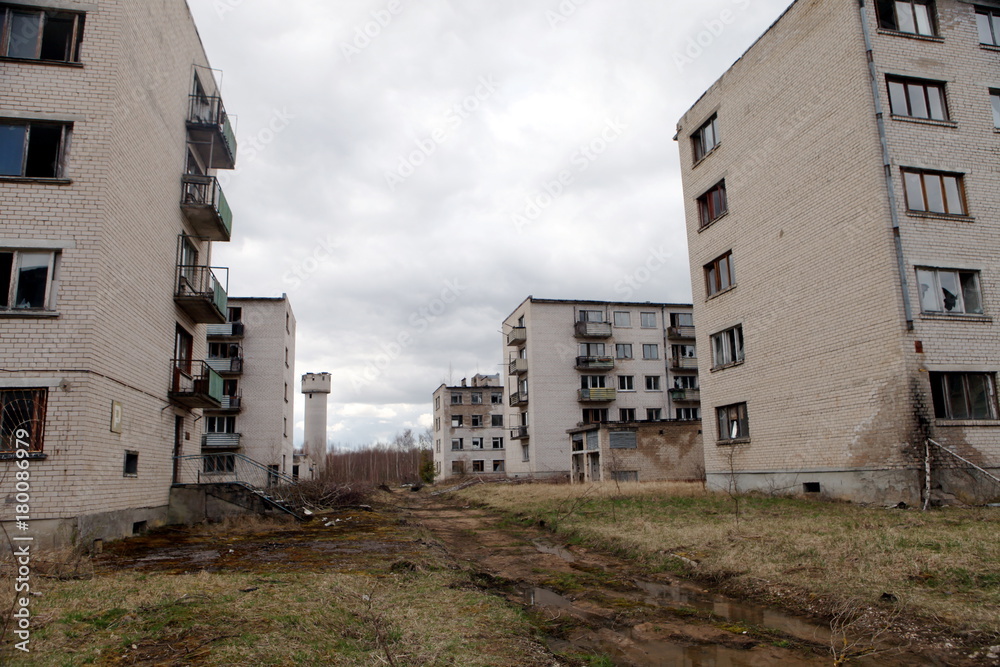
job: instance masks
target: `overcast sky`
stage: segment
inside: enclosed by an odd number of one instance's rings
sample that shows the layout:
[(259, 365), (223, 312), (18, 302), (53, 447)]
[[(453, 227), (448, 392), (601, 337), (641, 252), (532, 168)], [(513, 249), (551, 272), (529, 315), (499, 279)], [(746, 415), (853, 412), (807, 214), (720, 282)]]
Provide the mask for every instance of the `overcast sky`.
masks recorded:
[[(289, 296), (298, 322), (296, 373), (331, 372), (334, 388), (329, 405), (329, 439), (348, 447), (388, 438), (405, 427), (421, 430), (431, 424), (431, 393), (442, 383), (501, 370), (501, 321), (530, 294), (540, 298), (690, 302), (691, 295), (675, 129), (677, 120), (786, 8), (790, 0), (400, 0), (188, 0), (211, 62), (220, 72), (227, 111), (237, 117), (238, 169), (222, 178), (235, 217), (233, 242), (214, 246), (214, 264), (230, 267), (230, 293), (235, 296)], [(296, 442), (301, 442), (302, 396), (297, 395)]]

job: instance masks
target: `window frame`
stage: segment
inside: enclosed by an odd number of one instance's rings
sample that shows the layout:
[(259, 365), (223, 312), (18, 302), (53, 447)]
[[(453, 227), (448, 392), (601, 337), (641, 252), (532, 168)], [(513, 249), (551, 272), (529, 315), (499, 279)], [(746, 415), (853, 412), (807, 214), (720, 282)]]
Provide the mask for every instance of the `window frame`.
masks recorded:
[[(70, 145), (73, 126), (72, 122), (49, 120), (28, 120), (12, 118), (0, 118), (0, 127), (23, 127), (20, 166), (17, 173), (0, 173), (0, 180), (25, 179), (33, 181), (44, 181), (59, 182), (68, 180), (66, 173), (67, 169), (67, 158)], [(32, 138), (32, 126), (37, 127), (57, 127), (61, 130), (53, 162), (55, 168), (53, 176), (28, 174)]]
[(663, 418), (662, 408), (646, 408), (646, 421), (661, 421)]
[[(0, 256), (9, 255), (10, 259), (9, 275), (5, 276), (0, 275), (0, 281), (7, 280), (6, 287), (0, 282), (0, 313), (12, 314), (27, 313), (54, 312), (55, 308), (54, 298), (57, 284), (57, 274), (61, 252), (56, 250), (25, 248), (0, 248)], [(16, 306), (21, 284), (23, 265), (22, 260), (25, 255), (47, 256), (44, 293), (42, 305), (37, 307), (33, 306), (22, 307)]]
[(645, 391), (650, 392), (663, 392), (662, 383), (662, 377), (658, 375), (647, 375), (645, 378)]
[(1000, 130), (1000, 89), (989, 89), (990, 103), (993, 116), (994, 125), (994, 129)]
[[(969, 217), (969, 212), (963, 173), (907, 168), (903, 167), (901, 171), (903, 182), (903, 190), (908, 213), (961, 217)], [(932, 210), (930, 201), (928, 197), (928, 184), (930, 179), (939, 179), (939, 192), (941, 201), (944, 205), (945, 211)], [(949, 210), (953, 202), (947, 186), (947, 179), (954, 179), (956, 192), (961, 212), (953, 212)], [(923, 208), (912, 208), (913, 198), (917, 194), (914, 189), (914, 178), (918, 179), (920, 188), (919, 194)]]
[(503, 436), (492, 436), (491, 447), (494, 450), (505, 450), (504, 438)]
[(461, 393), (453, 392), (451, 395), (451, 405), (463, 405), (463, 396)]
[(451, 420), (451, 428), (464, 428), (464, 415), (458, 414), (460, 415), (452, 415)]
[[(936, 419), (955, 421), (998, 421), (998, 407), (995, 373), (985, 372), (930, 372), (932, 403)], [(984, 405), (987, 409), (988, 415), (975, 414), (974, 395), (970, 382), (971, 377), (977, 377), (982, 381), (986, 400)], [(964, 403), (965, 416), (957, 415), (954, 400), (961, 399)], [(961, 396), (956, 394), (956, 385), (949, 381), (953, 379), (960, 380)]]
[[(1000, 47), (1000, 8), (987, 7), (978, 5), (975, 8), (977, 27), (977, 35), (980, 45)], [(982, 41), (983, 35), (983, 27), (982, 22), (979, 17), (983, 15), (987, 16), (987, 28), (990, 33), (990, 37), (992, 41), (986, 42)]]
[[(643, 360), (659, 360), (659, 344), (649, 343), (643, 343)], [(652, 352), (652, 356), (650, 356), (650, 352)]]
[(633, 359), (633, 348), (632, 344), (622, 343), (615, 343), (615, 355), (616, 359), (624, 360), (629, 359)]
[(629, 392), (634, 392), (635, 390), (634, 375), (618, 375), (618, 391)]
[(613, 326), (617, 328), (631, 328), (631, 311), (613, 311)]
[[(22, 388), (18, 387), (0, 387), (0, 455), (4, 458), (16, 457), (18, 448), (18, 441), (28, 443), (27, 452), (29, 457), (44, 457), (44, 441), (48, 399), (48, 389), (43, 387)], [(13, 401), (30, 401), (31, 416), (16, 413), (22, 408), (11, 406)], [(13, 418), (20, 421), (8, 423), (8, 419), (12, 418), (13, 411)], [(29, 430), (24, 427), (30, 424), (33, 428)]]
[(504, 428), (504, 414), (491, 414), (491, 425), (490, 423), (491, 428)]
[(636, 408), (619, 408), (619, 422), (633, 422), (637, 421), (636, 416)]
[(709, 226), (728, 213), (728, 197), (726, 187), (725, 178), (714, 185), (697, 198), (698, 213), (699, 219), (699, 229), (703, 229)]
[[(959, 269), (919, 266), (915, 267), (917, 279), (918, 297), (921, 314), (941, 316), (984, 316), (985, 312), (980, 271)], [(954, 284), (958, 287), (955, 306), (961, 310), (947, 309), (947, 301), (941, 281), (941, 274), (953, 274), (955, 278)], [(927, 309), (928, 301), (924, 292), (920, 291), (923, 286), (927, 284), (922, 278), (922, 274), (933, 274), (933, 285), (937, 309)], [(971, 287), (975, 290), (978, 303), (978, 310), (968, 310), (967, 300), (970, 295), (967, 289), (967, 278), (973, 279)]]
[(505, 460), (501, 459), (495, 459), (492, 462), (493, 468), (492, 472), (497, 473), (505, 473)]
[(713, 370), (724, 368), (741, 364), (745, 362), (745, 341), (742, 323), (711, 335)]
[[(653, 329), (657, 328), (656, 312), (640, 312), (640, 328), (645, 329)], [(652, 321), (650, 322), (650, 317)]]
[[(705, 274), (707, 293), (708, 298), (724, 293), (736, 287), (736, 279), (733, 258), (733, 252), (730, 250), (715, 258), (703, 267)], [(722, 278), (725, 272), (726, 281), (724, 285)], [(722, 264), (725, 261), (725, 271), (723, 271)]]
[[(952, 122), (949, 108), (946, 82), (933, 80), (891, 75), (886, 75), (886, 84), (891, 114), (893, 117), (944, 122)], [(918, 92), (927, 114), (926, 116), (918, 115), (914, 106), (914, 100)], [(940, 108), (941, 116), (936, 118), (933, 114), (934, 104), (930, 91), (937, 91), (937, 102)], [(902, 98), (896, 91), (902, 86)], [(897, 108), (900, 102), (905, 108)]]
[(464, 451), (464, 438), (451, 438), (451, 451)]
[[(718, 115), (716, 112), (691, 135), (694, 159), (693, 162), (697, 164), (714, 151), (719, 146), (721, 142), (718, 123)], [(712, 143), (708, 146), (706, 140), (710, 135)]]
[[(881, 0), (874, 3), (876, 8), (877, 22), (880, 29), (903, 34), (934, 38), (938, 37), (937, 15), (936, 6), (933, 0)], [(913, 24), (914, 30), (906, 30), (901, 27), (901, 20), (897, 11), (900, 4), (908, 5), (910, 9), (910, 19)], [(918, 4), (928, 8), (926, 19), (928, 23), (927, 32), (921, 32), (920, 27), (920, 18), (915, 8)], [(892, 17), (886, 16), (887, 8)]]
[[(749, 421), (747, 403), (743, 402), (716, 407), (716, 426), (718, 430), (718, 443), (730, 443), (746, 441), (750, 439)], [(737, 434), (733, 434), (733, 425), (737, 425)]]
[[(86, 12), (48, 8), (40, 8), (0, 3), (0, 58), (25, 62), (53, 63), (80, 66), (83, 36), (86, 19)], [(16, 14), (38, 14), (36, 43), (33, 56), (10, 55), (10, 42), (13, 25), (12, 16)], [(57, 20), (72, 20), (72, 25), (68, 35), (64, 51), (68, 55), (64, 58), (42, 58), (45, 42), (45, 32), (48, 21)]]

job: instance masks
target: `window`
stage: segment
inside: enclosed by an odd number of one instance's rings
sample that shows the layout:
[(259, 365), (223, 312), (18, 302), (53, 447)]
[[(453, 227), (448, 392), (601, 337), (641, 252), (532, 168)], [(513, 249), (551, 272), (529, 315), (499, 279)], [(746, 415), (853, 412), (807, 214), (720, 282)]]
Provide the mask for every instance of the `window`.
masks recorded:
[(631, 313), (622, 311), (614, 311), (614, 327), (631, 327)]
[(451, 405), (459, 405), (463, 404), (463, 398), (462, 394), (458, 393), (451, 393)]
[(730, 251), (717, 258), (704, 267), (706, 278), (708, 296), (712, 296), (729, 289), (735, 285), (735, 277), (732, 259), (732, 252)]
[(434, 410), (436, 411), (440, 410), (440, 396), (438, 396), (434, 398)]
[(236, 433), (236, 420), (235, 416), (210, 416), (205, 418), (205, 433), (222, 433), (231, 434)]
[(236, 397), (240, 396), (238, 382), (238, 380), (232, 379), (223, 379), (223, 395), (229, 397)]
[(655, 312), (644, 312), (640, 314), (641, 320), (641, 328), (657, 328), (657, 317)]
[(967, 215), (965, 203), (963, 178), (961, 174), (908, 170), (903, 169), (903, 175), (907, 204), (907, 208), (911, 211), (939, 213), (949, 215)]
[(440, 418), (435, 418), (435, 431), (440, 431), (441, 429), (441, 422)]
[(41, 11), (18, 7), (0, 6), (0, 55), (13, 58), (62, 62), (79, 62), (79, 54), (82, 38), (84, 14), (55, 11)]
[(503, 401), (503, 397), (502, 393), (491, 393), (491, 405), (502, 405)]
[(464, 449), (464, 443), (462, 438), (452, 438), (451, 445), (452, 451), (460, 451)]
[(676, 408), (676, 419), (681, 420), (697, 420), (701, 418), (700, 413), (700, 408)]
[(997, 420), (997, 406), (993, 375), (984, 373), (948, 373), (932, 372), (930, 375), (935, 417), (941, 419), (968, 420)]
[(437, 439), (435, 445), (435, 449), (436, 453), (441, 453), (442, 450), (441, 439)]
[(616, 359), (633, 359), (632, 345), (630, 344), (616, 344)]
[(235, 457), (230, 454), (217, 454), (204, 456), (204, 472), (211, 474), (231, 473), (235, 472)]
[(464, 424), (464, 415), (452, 415), (452, 428), (462, 427)]
[(472, 441), (471, 446), (473, 450), (480, 450), (484, 449), (484, 442), (483, 438), (473, 438)]
[(522, 454), (522, 462), (530, 462), (530, 446), (527, 444), (522, 444), (521, 448)]
[(619, 421), (626, 422), (636, 421), (636, 408), (619, 408)]
[(693, 326), (694, 325), (692, 313), (671, 313), (670, 318), (671, 326), (674, 327)]
[(581, 388), (585, 389), (596, 388), (606, 388), (606, 376), (600, 375), (583, 375), (581, 378)]
[(451, 465), (452, 474), (456, 474), (461, 475), (465, 474), (465, 461), (452, 461), (452, 467)]
[(723, 181), (716, 185), (697, 199), (699, 214), (700, 226), (704, 228), (725, 214), (728, 210), (725, 182)]
[(922, 313), (968, 314), (983, 314), (982, 301), (979, 282), (979, 274), (975, 271), (968, 271), (922, 268), (917, 268), (917, 279)]
[(672, 345), (671, 349), (672, 355), (675, 359), (681, 359), (688, 358), (692, 359), (696, 358), (696, 346), (692, 345)]
[(493, 460), (493, 472), (498, 472), (500, 473), (505, 472), (505, 460)]
[(976, 7), (976, 17), (980, 43), (989, 45), (1000, 46), (1000, 9), (994, 9), (983, 7)]
[(658, 344), (643, 344), (643, 360), (654, 360), (659, 358), (658, 351)]
[(471, 394), (471, 404), (476, 405), (481, 405), (483, 402), (483, 397), (482, 393), (476, 392)]
[(242, 307), (227, 307), (227, 322), (232, 323), (238, 323), (242, 322)]
[(618, 376), (618, 389), (622, 391), (635, 391), (634, 382), (634, 376), (629, 375), (627, 376)]
[(0, 250), (0, 310), (14, 309), (19, 310), (42, 310), (51, 309), (54, 295), (53, 290), (57, 254), (52, 252), (43, 252), (15, 250)]
[(285, 364), (286, 368), (289, 367), (289, 348), (286, 346), (284, 350)]
[(30, 453), (41, 453), (43, 449), (43, 438), (46, 413), (47, 389), (0, 389), (0, 453), (11, 454), (18, 449), (26, 449)]
[(70, 132), (70, 125), (57, 123), (0, 121), (0, 176), (35, 178), (63, 178), (64, 151)]
[(711, 337), (713, 354), (713, 368), (718, 368), (744, 362), (744, 344), (742, 324), (716, 334)]
[(594, 322), (601, 323), (605, 322), (603, 311), (595, 310), (581, 310), (578, 314), (578, 320), (582, 322)]
[(483, 425), (483, 419), (482, 415), (471, 415), (471, 428), (481, 428)]
[(662, 420), (662, 408), (647, 408), (646, 411), (646, 421), (658, 421)]
[(600, 423), (608, 421), (608, 411), (605, 407), (600, 409), (583, 409), (583, 422), (586, 424)]
[(695, 162), (700, 161), (718, 145), (720, 140), (719, 137), (718, 120), (717, 115), (714, 115), (692, 135), (692, 140), (694, 151), (694, 158)]
[(662, 391), (661, 384), (661, 376), (645, 376), (645, 386), (647, 391)]
[(688, 376), (676, 375), (674, 378), (674, 388), (679, 389), (698, 389), (699, 387), (698, 376)]
[(502, 428), (504, 425), (504, 418), (502, 414), (492, 414), (491, 417), (491, 427), (497, 427)]
[(492, 448), (496, 450), (500, 450), (504, 449), (504, 437), (492, 437)]
[(1000, 130), (1000, 90), (990, 90), (990, 99), (992, 108), (994, 127)]
[(916, 79), (908, 79), (887, 77), (887, 82), (891, 111), (893, 115), (924, 119), (947, 121), (949, 117), (945, 94), (945, 88), (943, 83)]
[(749, 438), (749, 427), (746, 402), (717, 408), (717, 416), (720, 441), (725, 441)]
[(138, 461), (139, 453), (134, 451), (126, 451), (123, 466), (123, 477), (138, 477)]
[(605, 343), (581, 343), (579, 346), (580, 356), (590, 357), (595, 356), (605, 356)]
[(935, 36), (934, 19), (934, 4), (932, 0), (877, 0), (876, 7), (880, 28), (899, 32), (929, 36)]

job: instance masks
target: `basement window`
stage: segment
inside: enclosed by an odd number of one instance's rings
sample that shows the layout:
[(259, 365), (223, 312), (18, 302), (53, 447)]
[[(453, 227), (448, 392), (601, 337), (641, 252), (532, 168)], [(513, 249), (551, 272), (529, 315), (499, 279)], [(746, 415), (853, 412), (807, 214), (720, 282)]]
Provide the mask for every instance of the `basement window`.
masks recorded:
[(804, 482), (803, 485), (803, 492), (813, 494), (821, 492), (821, 484), (818, 482)]
[(138, 477), (138, 463), (139, 453), (134, 451), (126, 451), (124, 460), (123, 473), (123, 477)]
[(505, 472), (505, 460), (493, 460), (493, 472), (497, 473), (501, 473)]
[(63, 178), (64, 172), (65, 148), (68, 144), (71, 128), (71, 124), (44, 122), (18, 122), (3, 119), (0, 123), (0, 176), (47, 179), (56, 179)]
[(84, 15), (79, 13), (52, 11), (38, 11), (18, 6), (0, 5), (0, 55), (10, 58), (70, 63), (78, 63), (80, 58), (80, 48), (83, 33)]

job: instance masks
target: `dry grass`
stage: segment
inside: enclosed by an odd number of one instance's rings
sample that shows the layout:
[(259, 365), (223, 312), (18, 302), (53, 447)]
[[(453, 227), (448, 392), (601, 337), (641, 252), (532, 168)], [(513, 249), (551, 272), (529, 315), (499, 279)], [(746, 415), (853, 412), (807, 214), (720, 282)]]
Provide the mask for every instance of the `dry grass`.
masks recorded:
[(680, 570), (688, 567), (681, 558), (696, 562), (697, 575), (729, 581), (762, 592), (788, 587), (833, 600), (854, 599), (876, 604), (884, 592), (896, 597), (904, 610), (951, 627), (1000, 635), (1000, 512), (995, 509), (892, 510), (751, 495), (742, 498), (740, 521), (736, 522), (731, 498), (707, 493), (695, 485), (604, 485), (584, 486), (529, 485), (513, 488), (489, 484), (461, 491), (463, 497), (525, 519), (542, 520), (572, 541), (579, 541), (627, 555), (651, 566)]

